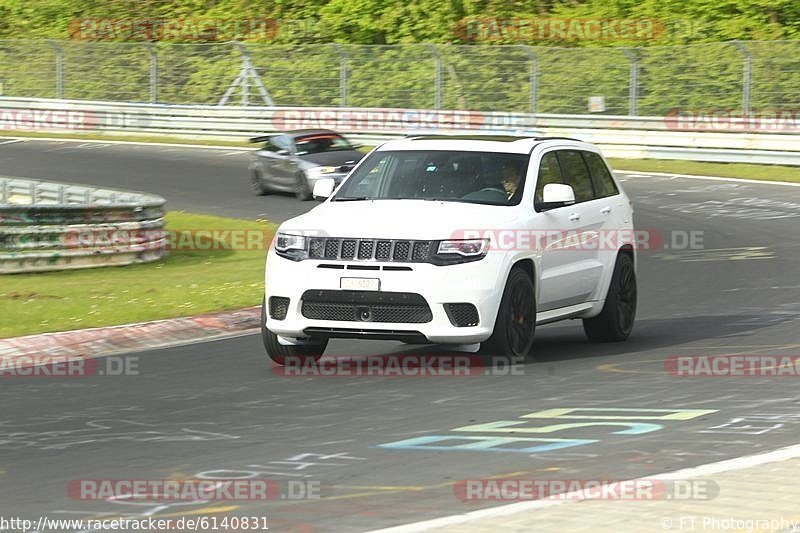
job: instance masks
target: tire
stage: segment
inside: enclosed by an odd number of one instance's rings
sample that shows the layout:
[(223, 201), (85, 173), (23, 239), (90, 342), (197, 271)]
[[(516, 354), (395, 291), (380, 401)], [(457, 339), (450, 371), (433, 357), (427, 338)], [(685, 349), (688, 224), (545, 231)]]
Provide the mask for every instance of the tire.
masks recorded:
[(251, 174), (251, 190), (255, 195), (260, 196), (265, 195), (269, 193), (269, 189), (264, 185), (262, 177), (260, 171), (253, 171)]
[(632, 331), (635, 319), (637, 303), (637, 293), (636, 276), (632, 259), (627, 253), (620, 253), (617, 257), (608, 292), (603, 309), (598, 316), (582, 320), (584, 329), (589, 340), (596, 342), (617, 342), (626, 340)]
[(309, 187), (308, 181), (304, 173), (301, 172), (297, 174), (297, 181), (295, 191), (295, 195), (298, 200), (305, 201), (312, 199), (312, 192)]
[(513, 267), (510, 273), (502, 297), (493, 333), (490, 338), (481, 345), (481, 352), (487, 355), (512, 356), (527, 357), (532, 350), (536, 319), (536, 306), (534, 284), (527, 272), (518, 267)]
[(287, 357), (294, 357), (300, 359), (313, 359), (315, 362), (321, 358), (327, 346), (328, 342), (328, 338), (312, 339), (313, 344), (297, 345), (288, 346), (280, 344), (277, 335), (273, 333), (266, 328), (266, 304), (265, 299), (262, 300), (261, 321), (261, 330), (262, 340), (268, 356), (275, 364), (283, 366)]

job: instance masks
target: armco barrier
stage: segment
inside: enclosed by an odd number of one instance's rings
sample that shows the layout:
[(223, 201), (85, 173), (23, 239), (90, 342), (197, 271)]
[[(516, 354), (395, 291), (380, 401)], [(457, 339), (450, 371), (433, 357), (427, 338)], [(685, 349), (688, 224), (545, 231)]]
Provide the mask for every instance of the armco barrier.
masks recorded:
[(0, 98), (0, 135), (6, 130), (53, 132), (91, 131), (112, 133), (163, 134), (241, 140), (261, 133), (293, 129), (321, 127), (335, 129), (363, 142), (373, 143), (408, 134), (478, 133), (570, 136), (598, 144), (608, 156), (628, 158), (653, 158), (800, 165), (800, 113), (770, 129), (768, 121), (755, 131), (709, 127), (698, 130), (689, 122), (681, 122), (677, 116), (648, 117), (598, 115), (542, 115), (496, 112), (367, 108), (295, 108), (167, 105), (68, 100)]
[(166, 256), (168, 248), (168, 239), (164, 227), (164, 199), (156, 195), (112, 190), (23, 178), (0, 177), (0, 274), (45, 271), (131, 264), (157, 260)]

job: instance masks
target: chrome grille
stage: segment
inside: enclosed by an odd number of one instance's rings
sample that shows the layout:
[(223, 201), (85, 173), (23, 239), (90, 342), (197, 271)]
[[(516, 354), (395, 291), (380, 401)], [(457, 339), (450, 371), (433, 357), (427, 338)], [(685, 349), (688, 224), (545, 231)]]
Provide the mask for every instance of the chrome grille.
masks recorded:
[[(338, 239), (329, 239), (325, 241), (325, 259), (334, 259), (338, 258), (339, 254), (340, 243)], [(312, 249), (313, 247), (313, 241), (312, 239)]]
[(395, 243), (394, 250), (391, 258), (395, 261), (407, 261), (408, 259), (410, 249), (410, 245), (409, 241), (396, 241)]
[(432, 246), (430, 241), (374, 239), (352, 239), (317, 237), (311, 237), (309, 244), (309, 257), (313, 259), (367, 261), (372, 260), (390, 262), (427, 262)]
[(367, 241), (363, 240), (359, 242), (358, 253), (358, 259), (364, 260), (372, 257), (374, 242), (372, 241)]
[(391, 241), (382, 240), (377, 242), (377, 246), (375, 256), (376, 260), (386, 261), (390, 259), (391, 247)]
[(423, 261), (427, 259), (430, 247), (430, 243), (426, 241), (418, 241), (413, 244), (412, 260), (416, 262)]
[(343, 240), (341, 247), (341, 255), (340, 253), (342, 259), (353, 259), (355, 255), (356, 247), (356, 240)]

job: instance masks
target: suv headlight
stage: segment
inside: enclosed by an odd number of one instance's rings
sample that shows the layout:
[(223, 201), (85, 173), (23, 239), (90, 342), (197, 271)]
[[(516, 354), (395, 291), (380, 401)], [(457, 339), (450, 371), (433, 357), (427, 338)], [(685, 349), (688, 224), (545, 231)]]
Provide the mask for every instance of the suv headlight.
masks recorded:
[(307, 240), (305, 236), (278, 232), (276, 236), (275, 241), (275, 251), (279, 256), (296, 261), (302, 260), (308, 258), (307, 245)]
[(445, 265), (463, 263), (480, 260), (488, 253), (489, 243), (489, 239), (468, 239), (466, 240), (446, 240), (438, 241), (436, 251), (430, 259), (434, 264), (441, 265)]

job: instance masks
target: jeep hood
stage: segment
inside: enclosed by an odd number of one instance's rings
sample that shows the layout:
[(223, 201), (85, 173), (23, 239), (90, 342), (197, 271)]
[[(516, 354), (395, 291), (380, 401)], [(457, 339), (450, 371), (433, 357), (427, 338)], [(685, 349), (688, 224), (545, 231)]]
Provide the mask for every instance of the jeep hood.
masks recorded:
[(321, 236), (337, 237), (432, 240), (463, 237), (463, 232), (469, 230), (493, 230), (513, 227), (518, 208), (514, 206), (499, 206), (439, 201), (409, 200), (364, 200), (360, 201), (325, 202), (307, 213), (284, 222), (279, 231), (288, 232), (316, 233)]

